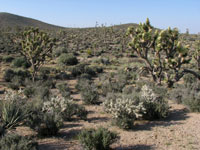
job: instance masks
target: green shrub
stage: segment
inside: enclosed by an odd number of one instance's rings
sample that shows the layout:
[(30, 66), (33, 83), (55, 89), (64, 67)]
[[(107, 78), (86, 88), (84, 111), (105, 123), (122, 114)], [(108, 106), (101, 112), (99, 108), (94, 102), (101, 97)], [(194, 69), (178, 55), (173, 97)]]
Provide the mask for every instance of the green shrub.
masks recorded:
[(58, 83), (57, 85), (56, 83), (56, 88), (60, 90), (59, 91), (62, 95), (63, 97), (68, 98), (70, 97), (71, 92), (69, 87), (67, 83)]
[(2, 61), (8, 63), (9, 63), (13, 61), (14, 57), (7, 55), (9, 56), (3, 56)]
[(84, 79), (91, 80), (92, 78), (92, 76), (86, 73), (85, 73), (81, 75), (79, 79)]
[(63, 125), (63, 121), (62, 117), (58, 114), (54, 112), (40, 112), (42, 111), (35, 109), (37, 110), (33, 110), (32, 113), (26, 121), (26, 125), (27, 125), (38, 133), (39, 136), (52, 136), (57, 135), (57, 134), (59, 130), (62, 126)]
[(180, 85), (175, 86), (175, 87), (170, 93), (170, 95), (171, 99), (175, 100), (177, 103), (181, 103), (185, 105), (191, 112), (200, 112), (200, 82), (198, 81), (194, 82), (188, 82), (188, 84)]
[[(16, 70), (8, 69), (6, 71), (5, 69), (4, 76), (4, 80), (7, 82), (11, 82), (12, 80), (16, 80), (17, 78), (17, 80), (21, 82), (21, 85), (25, 79), (25, 78), (29, 78), (30, 76), (29, 72), (25, 70), (19, 69)], [(14, 77), (15, 79), (13, 79)]]
[(10, 69), (6, 69), (8, 70), (5, 70), (4, 75), (4, 79), (6, 82), (10, 82), (15, 75), (15, 74), (14, 70)]
[(58, 57), (63, 53), (68, 53), (67, 49), (64, 47), (58, 47), (54, 49), (53, 52), (53, 56)]
[(12, 62), (12, 67), (14, 67), (19, 68), (17, 67), (29, 68), (30, 66), (30, 65), (26, 60), (24, 57), (19, 57), (15, 58)]
[(87, 74), (91, 76), (92, 77), (96, 76), (96, 72), (95, 68), (93, 68), (89, 66), (88, 66), (85, 64), (80, 64), (76, 66), (75, 66), (70, 69), (72, 76), (76, 77), (77, 76), (81, 75), (82, 74)]
[(82, 97), (85, 104), (97, 104), (99, 99), (99, 95), (96, 87), (94, 84), (89, 85), (85, 84), (81, 90), (81, 97)]
[(30, 87), (26, 87), (23, 92), (24, 92), (24, 94), (27, 98), (31, 98), (35, 93), (36, 89), (34, 87), (28, 86)]
[(115, 142), (118, 138), (117, 134), (113, 132), (111, 132), (107, 129), (103, 128), (98, 128), (97, 130), (93, 129), (87, 129), (82, 131), (78, 136), (78, 138), (80, 142), (86, 150), (108, 150), (110, 149), (110, 145)]
[(68, 74), (64, 72), (61, 72), (55, 76), (56, 79), (65, 80), (70, 79), (70, 75), (68, 75)]
[(75, 87), (76, 89), (80, 91), (84, 89), (86, 87), (92, 84), (92, 81), (84, 78), (79, 78)]
[(153, 120), (157, 119), (166, 118), (168, 115), (169, 111), (169, 107), (168, 103), (162, 96), (158, 96), (158, 95), (154, 93), (152, 89), (145, 85), (142, 87), (141, 94), (141, 100), (143, 103), (143, 105), (146, 110), (146, 111), (143, 115), (144, 118), (149, 120)]
[(10, 133), (8, 134), (7, 134), (0, 139), (0, 150), (38, 150), (38, 146), (37, 142), (35, 142), (29, 138), (18, 135), (16, 134)]
[(74, 65), (78, 64), (78, 60), (75, 56), (71, 54), (66, 54), (64, 53), (60, 55), (58, 59), (58, 63), (61, 65)]

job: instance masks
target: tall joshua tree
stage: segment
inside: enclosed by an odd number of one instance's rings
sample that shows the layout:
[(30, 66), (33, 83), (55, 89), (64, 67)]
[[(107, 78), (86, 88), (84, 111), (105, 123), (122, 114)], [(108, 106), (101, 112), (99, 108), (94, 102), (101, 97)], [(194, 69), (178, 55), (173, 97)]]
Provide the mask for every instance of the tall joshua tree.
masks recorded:
[(20, 40), (21, 49), (20, 50), (21, 54), (24, 55), (27, 60), (31, 65), (31, 72), (33, 83), (35, 80), (36, 75), (40, 68), (48, 58), (50, 58), (52, 53), (52, 49), (55, 44), (55, 39), (50, 38), (48, 34), (39, 30), (38, 28), (31, 28), (31, 29), (24, 31)]
[(158, 30), (154, 31), (153, 28), (150, 23), (149, 19), (147, 18), (146, 22), (142, 24), (140, 23), (138, 27), (137, 28), (133, 28), (133, 27), (128, 28), (127, 34), (130, 35), (130, 36), (132, 40), (129, 44), (132, 50), (136, 53), (139, 58), (143, 59), (146, 65), (145, 69), (149, 71), (153, 80), (159, 84), (160, 84), (164, 81), (167, 82), (167, 83), (169, 87), (173, 86), (174, 83), (178, 81), (183, 77), (185, 73), (190, 73), (194, 75), (200, 79), (200, 75), (193, 71), (184, 68), (184, 65), (189, 63), (191, 59), (188, 55), (189, 50), (187, 46), (183, 46), (179, 41), (179, 33), (177, 29), (173, 29), (169, 28), (165, 30), (163, 30), (159, 32)]

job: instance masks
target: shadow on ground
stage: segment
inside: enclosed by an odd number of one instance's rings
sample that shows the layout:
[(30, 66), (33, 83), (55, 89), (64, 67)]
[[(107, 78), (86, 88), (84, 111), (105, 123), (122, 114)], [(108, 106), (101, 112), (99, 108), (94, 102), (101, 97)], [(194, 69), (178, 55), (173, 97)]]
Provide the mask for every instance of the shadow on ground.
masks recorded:
[(168, 117), (162, 120), (151, 121), (142, 123), (142, 121), (135, 124), (133, 130), (150, 130), (154, 127), (158, 126), (162, 126), (164, 127), (174, 125), (182, 124), (184, 123), (180, 121), (186, 120), (186, 119), (190, 117), (187, 114), (187, 109), (181, 109), (177, 110), (174, 110), (170, 112)]
[(135, 145), (133, 146), (124, 146), (126, 147), (121, 146), (114, 149), (115, 150), (153, 150), (154, 149), (152, 145)]

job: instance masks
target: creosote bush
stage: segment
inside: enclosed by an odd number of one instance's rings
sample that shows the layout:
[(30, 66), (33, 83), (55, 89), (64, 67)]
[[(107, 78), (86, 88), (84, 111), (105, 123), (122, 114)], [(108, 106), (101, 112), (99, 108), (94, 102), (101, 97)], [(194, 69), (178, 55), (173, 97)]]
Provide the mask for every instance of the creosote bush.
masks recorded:
[(108, 130), (109, 129), (103, 128), (99, 128), (97, 129), (86, 129), (81, 132), (78, 136), (78, 138), (80, 142), (83, 146), (85, 150), (108, 150), (110, 149), (110, 145), (115, 142), (118, 138), (117, 134)]
[(39, 136), (52, 136), (57, 135), (57, 134), (59, 130), (62, 126), (63, 125), (63, 121), (62, 117), (58, 114), (54, 112), (43, 112), (37, 109), (33, 110), (32, 109), (32, 113), (26, 121), (26, 125), (27, 125), (38, 133)]
[(68, 65), (74, 65), (78, 64), (78, 59), (74, 56), (75, 55), (69, 54), (64, 53), (60, 55), (58, 59), (58, 63), (61, 65), (65, 65), (63, 66)]
[(176, 101), (177, 103), (181, 103), (185, 105), (191, 112), (200, 112), (200, 82), (198, 81), (192, 83), (192, 85), (189, 79), (189, 83), (182, 85), (178, 85), (172, 90), (171, 95), (170, 95), (172, 99)]
[(58, 83), (57, 85), (56, 83), (56, 88), (60, 90), (59, 91), (62, 95), (63, 97), (68, 98), (70, 97), (71, 92), (69, 87), (67, 83)]
[(12, 62), (12, 67), (16, 67), (17, 68), (21, 67), (26, 68), (30, 67), (30, 64), (28, 63), (24, 57), (17, 57), (19, 58), (15, 58)]
[(82, 84), (81, 92), (81, 96), (85, 104), (97, 104), (99, 99), (99, 96), (97, 88), (94, 84), (84, 84), (83, 86)]
[(16, 134), (10, 133), (9, 134), (5, 134), (4, 136), (0, 138), (0, 150), (38, 150), (38, 146), (37, 142), (36, 142), (31, 139), (30, 138), (21, 136)]

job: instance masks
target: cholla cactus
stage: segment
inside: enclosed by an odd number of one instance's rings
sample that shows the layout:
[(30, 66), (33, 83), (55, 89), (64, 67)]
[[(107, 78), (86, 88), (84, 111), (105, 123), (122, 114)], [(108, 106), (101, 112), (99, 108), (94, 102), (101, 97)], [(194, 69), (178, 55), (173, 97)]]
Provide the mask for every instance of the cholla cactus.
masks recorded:
[(169, 106), (167, 101), (162, 97), (154, 93), (152, 89), (146, 85), (145, 84), (142, 88), (141, 93), (141, 101), (143, 102), (143, 106), (146, 110), (146, 113), (143, 115), (144, 119), (152, 120), (156, 119), (165, 118), (168, 114), (169, 110)]
[(42, 111), (47, 112), (53, 112), (57, 111), (55, 112), (61, 112), (59, 113), (65, 112), (68, 107), (68, 105), (72, 103), (72, 101), (70, 100), (66, 100), (66, 99), (62, 97), (56, 96), (57, 97), (52, 97), (50, 101), (44, 102), (42, 109)]
[(144, 85), (141, 90), (141, 97), (147, 101), (150, 102), (155, 102), (157, 98), (157, 96), (153, 91), (153, 90), (146, 85)]
[(104, 108), (106, 112), (111, 113), (111, 114), (115, 120), (116, 119), (125, 117), (129, 117), (133, 119), (138, 119), (136, 118), (142, 117), (142, 113), (140, 112), (145, 112), (145, 110), (142, 102), (138, 104), (132, 99), (127, 99), (123, 97), (122, 98), (112, 99), (107, 99), (103, 104)]

